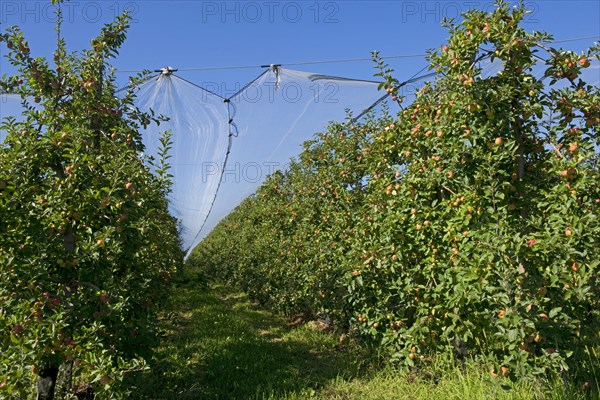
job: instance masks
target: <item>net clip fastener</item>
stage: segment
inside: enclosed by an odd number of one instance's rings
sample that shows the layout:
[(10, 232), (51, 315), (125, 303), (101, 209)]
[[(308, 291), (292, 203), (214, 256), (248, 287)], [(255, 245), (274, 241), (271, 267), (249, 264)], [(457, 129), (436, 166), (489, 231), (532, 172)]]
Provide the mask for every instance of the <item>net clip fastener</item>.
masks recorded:
[(173, 72), (177, 72), (178, 70), (173, 68), (169, 66), (168, 66), (161, 69), (155, 70), (155, 72), (160, 72), (162, 75), (169, 76), (173, 74)]

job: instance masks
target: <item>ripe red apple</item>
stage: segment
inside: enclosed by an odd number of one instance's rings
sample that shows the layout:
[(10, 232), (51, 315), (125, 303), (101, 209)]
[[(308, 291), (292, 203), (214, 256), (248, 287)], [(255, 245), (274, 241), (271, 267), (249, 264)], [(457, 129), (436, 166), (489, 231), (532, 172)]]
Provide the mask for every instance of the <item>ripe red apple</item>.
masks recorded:
[(585, 57), (581, 57), (578, 61), (580, 66), (584, 68), (586, 68), (590, 66), (590, 61)]
[(576, 262), (574, 263), (573, 263), (571, 267), (572, 271), (576, 272), (577, 270), (578, 272), (579, 266)]
[(570, 237), (572, 234), (571, 228), (570, 230), (569, 228), (565, 230), (565, 236)]
[(575, 153), (578, 149), (578, 144), (574, 142), (569, 145), (569, 150), (571, 153)]

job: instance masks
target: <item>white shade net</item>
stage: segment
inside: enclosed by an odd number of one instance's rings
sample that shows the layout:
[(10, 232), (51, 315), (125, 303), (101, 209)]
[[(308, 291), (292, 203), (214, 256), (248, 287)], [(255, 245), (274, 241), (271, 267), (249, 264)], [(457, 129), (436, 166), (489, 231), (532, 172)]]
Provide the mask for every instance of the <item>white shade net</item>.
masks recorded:
[(378, 82), (326, 76), (275, 67), (270, 67), (228, 100), (174, 75), (164, 74), (140, 86), (137, 105), (143, 110), (151, 109), (170, 118), (168, 123), (149, 128), (143, 135), (147, 154), (157, 154), (160, 130), (170, 129), (173, 134), (172, 158), (173, 190), (170, 200), (172, 214), (181, 221), (183, 247), (189, 250), (246, 197), (254, 192), (269, 174), (285, 167), (290, 158), (300, 153), (302, 143), (326, 127), (329, 121), (346, 119), (347, 109), (359, 113), (382, 96), (377, 89)]
[(220, 97), (196, 87), (174, 76), (162, 75), (147, 82), (140, 87), (136, 106), (145, 111), (152, 110), (169, 118), (168, 122), (148, 127), (142, 135), (147, 155), (156, 156), (160, 147), (160, 131), (170, 130), (172, 134), (172, 147), (170, 151), (171, 158), (169, 162), (173, 179), (172, 191), (169, 196), (170, 211), (181, 223), (180, 235), (185, 248), (189, 247), (200, 228), (204, 217), (208, 214), (212, 198), (217, 189), (218, 184), (216, 167), (223, 163), (228, 146), (229, 122), (227, 106)]

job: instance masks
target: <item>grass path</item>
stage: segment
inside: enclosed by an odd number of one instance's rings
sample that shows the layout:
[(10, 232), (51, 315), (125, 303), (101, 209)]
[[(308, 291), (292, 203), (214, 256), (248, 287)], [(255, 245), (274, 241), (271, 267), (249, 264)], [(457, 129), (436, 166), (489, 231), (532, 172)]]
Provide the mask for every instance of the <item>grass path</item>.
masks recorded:
[(359, 370), (349, 351), (341, 351), (334, 337), (307, 327), (291, 329), (285, 321), (257, 308), (242, 295), (221, 286), (210, 288), (183, 287), (176, 292), (173, 301), (173, 309), (165, 325), (169, 327), (156, 356), (160, 361), (152, 377), (144, 377), (143, 389), (138, 389), (138, 398), (159, 399), (247, 399), (280, 398), (293, 393), (302, 396), (312, 397), (315, 391), (336, 377), (352, 378)]
[(373, 363), (359, 362), (363, 359), (357, 347), (342, 346), (335, 337), (307, 326), (291, 327), (288, 322), (256, 307), (243, 295), (223, 286), (203, 287), (193, 281), (176, 289), (163, 322), (164, 335), (156, 354), (156, 364), (152, 372), (137, 376), (132, 383), (135, 388), (131, 398), (165, 400), (240, 400), (355, 399), (366, 400), (437, 399), (441, 400), (454, 399), (466, 400), (495, 399), (581, 399), (585, 397), (566, 394), (564, 388), (536, 385), (530, 382), (511, 383), (504, 380), (491, 378), (485, 372), (473, 370), (466, 374), (455, 369), (440, 369), (433, 380), (387, 369), (376, 369)]

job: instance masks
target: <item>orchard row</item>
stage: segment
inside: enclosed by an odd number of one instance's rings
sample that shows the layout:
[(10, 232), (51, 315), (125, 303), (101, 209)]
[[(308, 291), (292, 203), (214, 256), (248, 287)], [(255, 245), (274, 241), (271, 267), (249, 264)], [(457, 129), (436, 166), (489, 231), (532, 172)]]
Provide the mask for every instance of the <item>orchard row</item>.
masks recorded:
[[(105, 27), (90, 49), (80, 55), (67, 53), (64, 41), (59, 39), (52, 66), (46, 59), (32, 57), (26, 41), (17, 27), (9, 28), (0, 38), (9, 47), (8, 59), (19, 71), (19, 77), (2, 77), (1, 88), (22, 96), (24, 108), (22, 116), (5, 118), (0, 128), (8, 133), (0, 148), (0, 397), (4, 399), (49, 398), (91, 395), (111, 399), (127, 396), (121, 383), (128, 373), (145, 369), (156, 339), (156, 312), (170, 278), (183, 262), (176, 222), (168, 213), (166, 195), (169, 190), (168, 161), (169, 133), (163, 135), (161, 159), (152, 161), (142, 156), (141, 127), (157, 119), (134, 108), (134, 94), (131, 90), (122, 98), (115, 96), (114, 76), (104, 76), (105, 65), (123, 42), (130, 18), (123, 16)], [(154, 163), (154, 174), (148, 163)]]
[[(218, 225), (195, 250), (190, 261), (208, 274), (239, 286), (262, 303), (285, 314), (302, 313), (331, 320), (340, 329), (353, 332), (382, 348), (395, 362), (408, 366), (427, 363), (432, 355), (450, 351), (459, 359), (474, 358), (487, 365), (492, 375), (520, 376), (568, 369), (580, 377), (590, 372), (588, 349), (596, 342), (599, 325), (600, 179), (598, 164), (600, 101), (598, 88), (579, 79), (582, 69), (588, 67), (592, 51), (582, 54), (548, 47), (549, 35), (527, 32), (519, 26), (527, 11), (501, 3), (493, 13), (470, 11), (459, 25), (449, 25), (450, 41), (430, 56), (431, 68), (439, 73), (434, 83), (423, 86), (413, 104), (393, 116), (388, 110), (359, 122), (335, 123), (304, 145), (304, 150), (288, 169), (271, 175), (258, 191)], [(475, 59), (485, 54), (503, 64), (498, 74), (483, 77)], [(398, 101), (397, 84), (386, 64), (375, 56), (386, 91)], [(547, 60), (545, 79), (534, 76), (532, 69), (542, 54)]]

